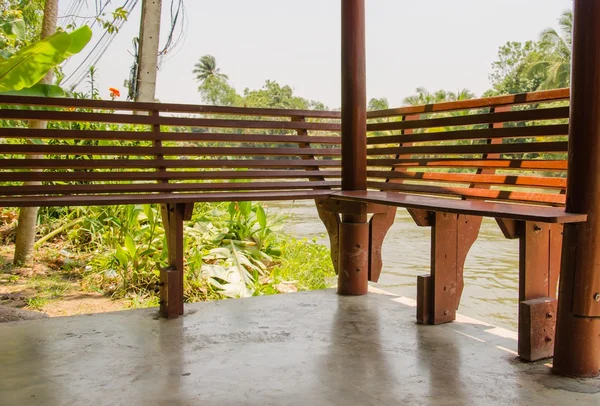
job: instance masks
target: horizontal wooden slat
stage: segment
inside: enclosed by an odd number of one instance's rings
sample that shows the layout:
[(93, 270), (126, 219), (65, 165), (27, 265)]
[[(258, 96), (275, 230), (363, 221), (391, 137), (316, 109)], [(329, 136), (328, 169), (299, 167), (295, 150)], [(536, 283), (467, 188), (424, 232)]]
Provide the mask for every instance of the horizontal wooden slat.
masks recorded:
[(155, 147), (151, 146), (145, 147), (113, 146), (82, 146), (50, 144), (46, 145), (20, 144), (7, 144), (0, 147), (3, 154), (29, 154), (52, 155), (102, 155), (125, 156), (152, 156), (156, 155), (171, 156), (299, 156), (309, 154), (315, 156), (341, 156), (341, 149), (337, 148), (275, 148), (253, 147), (248, 148), (232, 147)]
[(90, 172), (86, 171), (70, 172), (57, 171), (49, 172), (0, 172), (0, 182), (51, 181), (123, 181), (160, 180), (218, 180), (228, 179), (232, 180), (243, 179), (306, 179), (310, 177), (335, 178), (341, 177), (341, 171), (297, 170), (262, 170), (260, 171), (198, 171), (130, 172)]
[(0, 162), (3, 169), (113, 169), (150, 168), (154, 169), (158, 167), (165, 168), (294, 168), (317, 167), (341, 167), (341, 160), (312, 160), (290, 159), (247, 159), (228, 159), (212, 160), (190, 159), (186, 160), (176, 159), (155, 160), (127, 159), (5, 159)]
[(302, 142), (314, 144), (330, 144), (337, 145), (341, 144), (341, 138), (337, 136), (309, 136), (287, 135), (247, 134), (205, 133), (181, 132), (156, 132), (122, 131), (60, 130), (46, 130), (19, 128), (0, 128), (0, 138), (34, 139), (97, 140), (111, 140), (116, 141), (120, 140), (133, 141), (183, 141), (187, 142), (196, 141), (231, 142), (242, 143), (295, 143)]
[(403, 172), (381, 171), (368, 171), (367, 176), (372, 178), (393, 179), (420, 180), (449, 183), (471, 183), (477, 185), (500, 185), (526, 187), (536, 187), (558, 189), (566, 189), (566, 178), (560, 178), (529, 176), (498, 175), (484, 174), (466, 174), (450, 173), (428, 172)]
[(17, 195), (74, 194), (127, 193), (162, 192), (239, 191), (284, 190), (330, 188), (342, 186), (339, 181), (306, 181), (299, 182), (267, 182), (219, 183), (168, 183), (102, 184), (67, 185), (7, 186), (0, 186), (0, 195)]
[(472, 154), (509, 153), (523, 153), (562, 152), (568, 152), (568, 142), (538, 142), (536, 143), (486, 144), (472, 145), (448, 145), (405, 147), (377, 148), (371, 148), (367, 150), (367, 156), (390, 155), (406, 155), (425, 154), (430, 155), (437, 154), (441, 155)]
[(156, 204), (179, 203), (214, 202), (247, 201), (308, 200), (321, 199), (331, 196), (332, 190), (310, 190), (307, 191), (248, 192), (180, 193), (101, 195), (57, 196), (44, 196), (32, 198), (28, 197), (0, 197), (0, 207), (32, 207), (65, 206), (120, 205), (133, 204)]
[(394, 167), (425, 167), (448, 168), (467, 168), (471, 169), (486, 168), (490, 168), (510, 170), (536, 170), (563, 171), (567, 170), (567, 160), (540, 160), (506, 159), (480, 159), (434, 158), (432, 159), (368, 159), (366, 163), (370, 166), (381, 167), (389, 166)]
[(409, 115), (446, 112), (494, 107), (549, 102), (563, 101), (569, 99), (570, 95), (570, 88), (554, 90), (534, 92), (521, 94), (500, 96), (440, 103), (414, 106), (409, 106), (384, 110), (372, 111), (368, 113), (368, 118), (373, 119)]
[(262, 108), (211, 106), (183, 104), (155, 103), (127, 102), (115, 101), (60, 98), (27, 97), (23, 96), (0, 96), (0, 105), (38, 106), (51, 107), (80, 108), (113, 110), (132, 111), (156, 111), (174, 113), (219, 114), (243, 116), (286, 117), (297, 117), (316, 118), (337, 119), (341, 119), (341, 113), (333, 111), (272, 109)]
[(462, 116), (457, 116), (419, 120), (404, 121), (387, 123), (376, 123), (367, 125), (368, 131), (385, 131), (432, 128), (470, 125), (530, 121), (539, 121), (546, 120), (565, 119), (569, 118), (569, 107), (554, 108), (494, 113), (466, 115)]
[(584, 222), (588, 219), (586, 214), (567, 213), (561, 208), (502, 203), (473, 200), (465, 200), (436, 197), (420, 196), (394, 192), (355, 191), (333, 192), (332, 198), (338, 200), (389, 205), (399, 207), (460, 214), (528, 221), (535, 221), (547, 223), (565, 223)]
[(466, 188), (446, 186), (434, 186), (421, 184), (417, 184), (376, 182), (368, 182), (368, 187), (383, 190), (388, 190), (435, 195), (447, 195), (489, 200), (498, 200), (531, 203), (542, 203), (552, 205), (561, 206), (565, 204), (565, 195), (544, 193), (534, 193), (515, 191), (497, 190), (477, 188)]
[(367, 141), (368, 145), (375, 145), (401, 143), (406, 143), (459, 140), (492, 139), (511, 138), (539, 137), (550, 136), (563, 136), (568, 134), (569, 125), (547, 125), (545, 126), (534, 126), (482, 129), (425, 133), (417, 133), (401, 135), (385, 136), (369, 137)]
[(292, 121), (241, 120), (237, 119), (214, 119), (134, 115), (120, 114), (53, 111), (38, 111), (3, 109), (0, 112), (0, 119), (25, 120), (31, 120), (85, 122), (94, 122), (128, 124), (173, 126), (182, 126), (200, 128), (225, 128), (258, 129), (297, 130), (302, 129), (318, 131), (341, 131), (341, 124)]

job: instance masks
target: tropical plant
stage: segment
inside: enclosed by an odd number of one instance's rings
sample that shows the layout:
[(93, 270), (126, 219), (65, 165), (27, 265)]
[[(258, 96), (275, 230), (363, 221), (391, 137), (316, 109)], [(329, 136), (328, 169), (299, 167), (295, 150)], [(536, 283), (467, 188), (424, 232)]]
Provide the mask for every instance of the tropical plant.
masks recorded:
[(46, 74), (71, 56), (78, 53), (85, 47), (92, 37), (92, 31), (88, 26), (84, 26), (70, 33), (58, 32), (31, 45), (23, 48), (7, 59), (0, 61), (0, 93), (21, 94), (33, 95), (34, 94), (43, 96), (64, 94), (58, 86), (38, 83), (46, 76)]
[(535, 75), (542, 71), (547, 72), (546, 79), (539, 86), (540, 89), (550, 89), (570, 86), (570, 75), (572, 52), (572, 44), (573, 14), (571, 10), (566, 10), (558, 20), (561, 33), (553, 28), (549, 28), (543, 31), (540, 38), (540, 45), (545, 52), (546, 58), (531, 65), (529, 69), (529, 75)]
[(416, 94), (407, 97), (403, 99), (404, 104), (409, 105), (420, 105), (437, 103), (451, 101), (467, 100), (475, 97), (475, 95), (470, 91), (466, 89), (462, 89), (456, 92), (441, 90), (431, 93), (425, 87), (420, 87), (416, 89)]
[(227, 80), (228, 76), (222, 73), (221, 72), (217, 65), (215, 57), (211, 55), (203, 55), (199, 60), (194, 66), (194, 70), (191, 72), (195, 75), (195, 79), (200, 82), (204, 82), (208, 79), (213, 77)]

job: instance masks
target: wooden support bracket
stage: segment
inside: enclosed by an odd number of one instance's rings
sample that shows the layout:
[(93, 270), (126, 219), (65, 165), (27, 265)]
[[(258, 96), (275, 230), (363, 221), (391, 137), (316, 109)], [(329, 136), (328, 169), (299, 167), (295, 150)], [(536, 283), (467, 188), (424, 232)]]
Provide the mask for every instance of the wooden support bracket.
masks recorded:
[(455, 320), (464, 285), (463, 277), (464, 265), (466, 258), (471, 247), (477, 238), (481, 224), (482, 218), (477, 216), (470, 216), (436, 212), (432, 226), (431, 263), (431, 275), (418, 277), (417, 285), (418, 289), (417, 296), (417, 322), (424, 324), (441, 324)]
[(370, 222), (369, 253), (369, 281), (376, 282), (378, 281), (383, 267), (382, 252), (382, 247), (384, 239), (395, 220), (397, 209), (396, 207), (386, 206), (386, 213), (376, 213), (371, 217)]
[(184, 299), (183, 295), (184, 277), (184, 248), (183, 225), (184, 220), (190, 219), (193, 211), (193, 204), (166, 204), (161, 206), (162, 216), (166, 235), (169, 267), (161, 269), (160, 274), (161, 287), (160, 288), (160, 316), (167, 318), (175, 318), (184, 314)]
[(331, 251), (331, 256), (335, 271), (339, 274), (340, 252), (340, 225), (342, 221), (341, 215), (352, 215), (365, 216), (369, 214), (373, 214), (368, 224), (369, 230), (369, 238), (368, 249), (369, 253), (368, 266), (368, 281), (378, 282), (383, 267), (382, 254), (382, 245), (385, 237), (390, 228), (394, 223), (397, 210), (397, 207), (375, 204), (367, 204), (327, 199), (316, 202), (318, 213), (326, 228), (329, 236)]

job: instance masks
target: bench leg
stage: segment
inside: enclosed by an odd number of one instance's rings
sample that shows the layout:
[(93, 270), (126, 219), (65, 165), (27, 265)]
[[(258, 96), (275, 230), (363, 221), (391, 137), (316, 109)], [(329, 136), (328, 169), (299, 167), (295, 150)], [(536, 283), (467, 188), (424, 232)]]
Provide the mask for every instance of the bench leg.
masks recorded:
[(553, 353), (556, 316), (557, 296), (557, 288), (561, 262), (563, 225), (559, 224), (549, 224), (530, 222), (525, 222), (520, 232), (519, 271), (519, 338), (518, 349), (519, 357), (527, 361), (535, 361), (552, 357)]
[(460, 215), (436, 212), (433, 217), (431, 240), (431, 275), (418, 276), (417, 287), (417, 321), (421, 324), (441, 324), (455, 320), (464, 285), (463, 277), (464, 265), (466, 258), (471, 247), (477, 238), (482, 221), (482, 217)]
[(163, 223), (165, 230), (167, 245), (169, 267), (160, 270), (160, 316), (167, 318), (175, 318), (184, 314), (184, 299), (183, 295), (184, 277), (184, 248), (183, 225), (184, 220), (189, 220), (193, 208), (193, 204), (166, 204), (161, 207), (162, 211)]

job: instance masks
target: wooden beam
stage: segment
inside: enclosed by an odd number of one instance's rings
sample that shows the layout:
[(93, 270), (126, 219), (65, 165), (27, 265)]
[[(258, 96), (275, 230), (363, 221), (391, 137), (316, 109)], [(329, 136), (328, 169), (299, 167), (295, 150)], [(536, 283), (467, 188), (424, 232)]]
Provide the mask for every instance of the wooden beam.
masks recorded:
[(596, 0), (574, 0), (574, 17), (569, 146), (568, 181), (566, 211), (589, 214), (586, 223), (565, 226), (558, 313), (553, 371), (560, 375), (580, 377), (600, 376), (600, 296), (600, 201), (600, 96), (600, 2)]
[[(366, 132), (367, 128), (366, 117), (367, 110), (366, 85), (365, 4), (365, 0), (342, 0), (341, 21), (342, 33), (342, 65), (341, 69), (342, 85), (342, 189), (347, 191), (366, 190), (367, 186)], [(339, 228), (340, 236), (339, 270), (338, 275), (338, 293), (342, 295), (363, 295), (367, 293), (368, 287), (369, 251), (369, 226), (365, 208), (361, 208), (352, 214), (344, 214)]]

